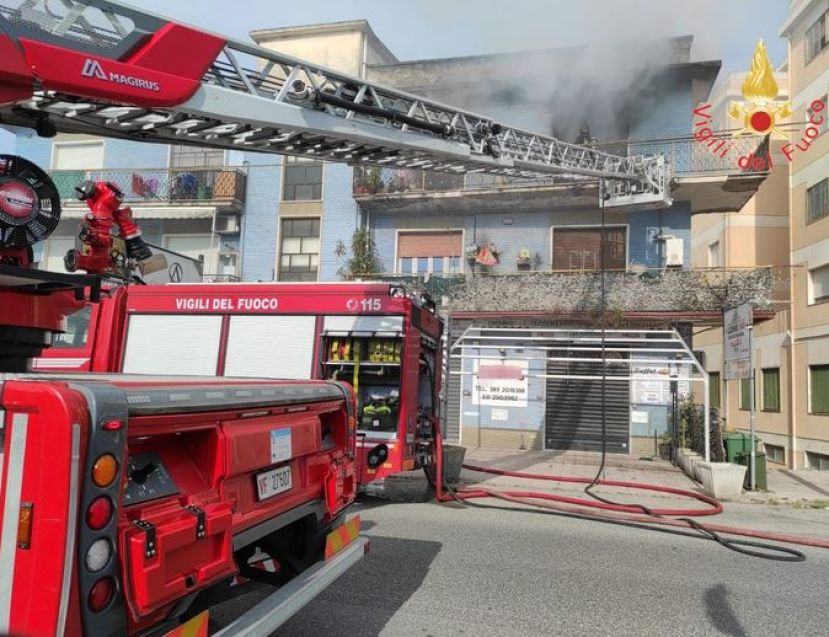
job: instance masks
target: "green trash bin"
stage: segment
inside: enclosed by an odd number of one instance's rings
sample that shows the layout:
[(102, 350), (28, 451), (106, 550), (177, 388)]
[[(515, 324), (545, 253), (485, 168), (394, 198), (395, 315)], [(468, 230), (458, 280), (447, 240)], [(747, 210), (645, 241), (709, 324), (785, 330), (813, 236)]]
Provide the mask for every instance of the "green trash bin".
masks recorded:
[[(750, 444), (750, 434), (743, 432), (730, 432), (723, 435), (723, 440), (726, 450), (726, 457), (728, 462), (733, 463), (737, 463), (737, 455), (744, 453), (750, 453), (751, 449)], [(755, 449), (759, 448), (760, 439), (755, 436)]]
[[(755, 490), (767, 490), (766, 454), (761, 452), (755, 452)], [(744, 482), (744, 488), (750, 491), (751, 477), (750, 460), (751, 458), (750, 451), (739, 453), (736, 458), (737, 463), (748, 468), (745, 475)]]

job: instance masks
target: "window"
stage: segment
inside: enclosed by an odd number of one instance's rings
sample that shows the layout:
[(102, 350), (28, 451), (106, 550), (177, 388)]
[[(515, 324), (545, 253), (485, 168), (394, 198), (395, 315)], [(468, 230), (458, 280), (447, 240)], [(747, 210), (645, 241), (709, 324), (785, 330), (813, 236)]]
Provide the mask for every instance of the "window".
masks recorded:
[(762, 382), (763, 400), (762, 407), (764, 411), (773, 412), (780, 412), (780, 377), (779, 368), (762, 369)]
[(720, 372), (711, 372), (709, 375), (709, 390), (710, 406), (719, 409), (721, 405), (720, 384)]
[(317, 217), (306, 219), (283, 219), (281, 228), (280, 251), (280, 261), (278, 277), (278, 281), (316, 281), (319, 263), (320, 233), (320, 221)]
[(818, 18), (818, 20), (806, 31), (805, 38), (806, 43), (805, 52), (806, 57), (805, 62), (807, 64), (813, 60), (822, 50), (826, 46), (825, 27), (825, 13)]
[(282, 201), (318, 201), (322, 199), (322, 162), (300, 157), (285, 156), (284, 162), (282, 197)]
[(806, 220), (807, 224), (818, 220), (826, 216), (829, 212), (829, 180), (824, 179), (806, 190), (806, 195), (807, 199), (806, 204)]
[(809, 271), (809, 280), (810, 286), (809, 303), (819, 303), (829, 300), (829, 265), (825, 265)]
[[(822, 112), (816, 112), (808, 106), (806, 110), (807, 118), (811, 118), (814, 114), (818, 120), (822, 119), (821, 123), (816, 126), (820, 134), (826, 132), (829, 127), (829, 118), (824, 108)], [(824, 94), (819, 100), (825, 104), (829, 104), (829, 95)]]
[(52, 168), (56, 170), (76, 170), (80, 171), (103, 168), (103, 155), (104, 145), (102, 141), (91, 141), (87, 142), (54, 143), (53, 149)]
[(829, 471), (829, 455), (806, 451), (806, 463), (808, 468), (823, 471)]
[(810, 413), (817, 414), (829, 415), (829, 365), (813, 365), (809, 367), (809, 377)]
[(740, 383), (739, 410), (750, 410), (751, 400), (751, 379), (741, 379)]
[(709, 245), (708, 250), (708, 267), (718, 267), (722, 265), (720, 259), (720, 245), (719, 240)]
[(767, 459), (770, 462), (778, 464), (785, 464), (785, 448), (781, 446), (764, 443), (764, 447)]
[(170, 168), (216, 168), (225, 166), (224, 151), (220, 149), (216, 149), (182, 146), (174, 146), (171, 148), (170, 161)]
[(398, 239), (398, 256), (397, 271), (403, 274), (449, 274), (461, 272), (462, 233), (457, 231), (406, 231), (400, 233)]
[[(553, 270), (598, 270), (601, 264), (600, 254), (601, 236), (601, 228), (567, 228), (555, 227), (553, 231)], [(607, 227), (605, 231), (605, 248), (604, 253), (605, 267), (609, 270), (625, 270), (627, 266), (627, 242), (626, 227)]]
[(91, 318), (92, 305), (88, 305), (77, 312), (68, 316), (65, 321), (65, 332), (54, 334), (53, 338), (52, 347), (56, 349), (79, 348), (86, 346), (88, 339), (89, 326)]

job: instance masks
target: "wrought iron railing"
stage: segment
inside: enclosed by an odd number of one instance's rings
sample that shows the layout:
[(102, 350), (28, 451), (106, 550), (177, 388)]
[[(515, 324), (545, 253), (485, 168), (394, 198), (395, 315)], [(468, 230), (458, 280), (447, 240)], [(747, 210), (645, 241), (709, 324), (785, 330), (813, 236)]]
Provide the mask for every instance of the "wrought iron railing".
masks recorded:
[[(424, 193), (546, 186), (572, 181), (553, 176), (528, 179), (472, 172), (463, 174), (441, 173), (410, 169), (397, 169), (374, 167), (356, 167), (353, 173), (353, 193), (355, 197), (409, 193)], [(757, 151), (762, 142), (755, 137), (733, 138), (729, 136), (720, 136), (713, 140), (698, 141), (690, 137), (634, 141), (628, 141), (622, 146), (617, 142), (598, 146), (602, 149), (614, 152), (627, 151), (628, 155), (664, 155), (670, 164), (673, 175), (680, 177), (699, 175), (722, 175), (741, 174), (743, 170), (738, 163), (741, 157), (746, 157)]]
[(74, 200), (78, 197), (74, 188), (84, 180), (105, 181), (113, 183), (124, 193), (124, 201), (129, 203), (191, 204), (200, 203), (233, 206), (243, 206), (246, 189), (246, 174), (240, 169), (229, 167), (204, 169), (200, 168), (115, 169), (89, 170), (53, 170), (50, 174), (63, 200)]

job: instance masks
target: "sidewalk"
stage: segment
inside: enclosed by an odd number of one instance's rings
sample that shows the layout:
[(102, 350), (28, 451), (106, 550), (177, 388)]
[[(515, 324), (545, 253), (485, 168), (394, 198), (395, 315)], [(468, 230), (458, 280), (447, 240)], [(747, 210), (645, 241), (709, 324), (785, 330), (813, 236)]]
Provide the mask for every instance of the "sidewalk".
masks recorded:
[[(506, 451), (486, 449), (467, 450), (465, 464), (479, 465), (514, 471), (543, 474), (594, 478), (602, 456), (595, 452), (558, 451)], [(803, 508), (829, 508), (829, 473), (810, 470), (793, 471), (768, 467), (768, 492), (746, 492), (736, 501), (746, 503), (785, 504)], [(617, 454), (607, 454), (603, 479), (655, 484), (700, 492), (700, 485), (685, 474), (682, 470), (663, 460), (645, 460)], [(556, 491), (583, 490), (582, 484), (541, 481), (473, 472), (465, 469), (460, 477), (463, 485), (484, 484), (493, 487), (530, 487)], [(602, 490), (624, 493), (641, 493), (617, 489), (603, 488)], [(649, 493), (649, 497), (674, 498), (670, 495)]]

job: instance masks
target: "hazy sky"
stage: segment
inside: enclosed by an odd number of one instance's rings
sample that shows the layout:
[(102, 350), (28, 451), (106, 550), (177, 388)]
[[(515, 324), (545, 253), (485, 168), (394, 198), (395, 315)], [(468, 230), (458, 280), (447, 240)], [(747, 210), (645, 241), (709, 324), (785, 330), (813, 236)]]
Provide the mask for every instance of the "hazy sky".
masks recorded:
[[(786, 59), (786, 43), (776, 35), (788, 12), (789, 0), (490, 0), (486, 3), (475, 0), (293, 0), (143, 0), (132, 2), (149, 11), (162, 13), (177, 20), (246, 40), (250, 31), (256, 29), (355, 19), (367, 19), (378, 36), (400, 60), (469, 55), (528, 49), (601, 43), (615, 45), (624, 56), (626, 39), (638, 40), (669, 35), (693, 35), (692, 60), (722, 59), (724, 72), (748, 70), (755, 44), (760, 37), (766, 41), (772, 63), (776, 67)], [(8, 135), (0, 137), (0, 152), (10, 151)]]

